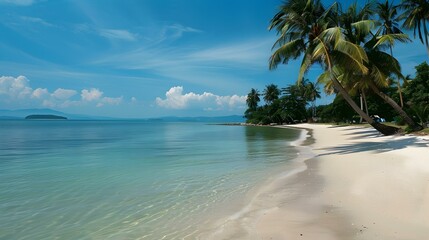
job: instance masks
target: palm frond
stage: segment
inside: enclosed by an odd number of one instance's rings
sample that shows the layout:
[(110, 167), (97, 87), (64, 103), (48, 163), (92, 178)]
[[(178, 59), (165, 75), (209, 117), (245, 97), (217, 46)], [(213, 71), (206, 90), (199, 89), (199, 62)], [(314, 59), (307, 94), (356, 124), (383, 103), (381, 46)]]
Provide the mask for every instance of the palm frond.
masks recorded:
[(381, 45), (386, 44), (391, 45), (389, 46), (394, 46), (396, 40), (397, 41), (404, 43), (412, 42), (411, 41), (407, 34), (386, 34), (384, 35), (383, 35), (376, 37), (376, 42), (373, 47), (374, 48), (376, 48)]
[(348, 56), (349, 60), (345, 62), (342, 63), (345, 64), (350, 64), (349, 67), (356, 67), (364, 74), (366, 74), (368, 70), (365, 66), (364, 62), (368, 62), (368, 58), (366, 53), (362, 47), (356, 44), (340, 39), (335, 45), (334, 49), (339, 52), (340, 52)]
[(307, 54), (304, 54), (303, 61), (302, 59), (301, 65), (300, 67), (297, 81), (300, 81), (308, 70), (312, 64), (313, 60), (311, 55), (309, 53), (305, 53)]
[(269, 62), (269, 67), (270, 69), (274, 69), (281, 63), (286, 63), (291, 59), (295, 59), (301, 54), (304, 49), (304, 44), (303, 39), (297, 39), (292, 41), (291, 41), (284, 44), (275, 51), (271, 56)]
[(351, 24), (351, 25), (356, 31), (356, 33), (362, 36), (367, 36), (376, 25), (376, 22), (373, 20), (361, 20)]

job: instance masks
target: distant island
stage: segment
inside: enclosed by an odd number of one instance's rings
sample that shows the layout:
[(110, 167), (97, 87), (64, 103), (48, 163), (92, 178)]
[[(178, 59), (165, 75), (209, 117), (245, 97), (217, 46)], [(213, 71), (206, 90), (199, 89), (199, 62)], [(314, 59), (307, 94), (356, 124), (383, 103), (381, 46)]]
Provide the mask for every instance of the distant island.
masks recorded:
[(25, 119), (32, 120), (67, 120), (67, 118), (63, 116), (53, 115), (29, 115), (25, 117)]

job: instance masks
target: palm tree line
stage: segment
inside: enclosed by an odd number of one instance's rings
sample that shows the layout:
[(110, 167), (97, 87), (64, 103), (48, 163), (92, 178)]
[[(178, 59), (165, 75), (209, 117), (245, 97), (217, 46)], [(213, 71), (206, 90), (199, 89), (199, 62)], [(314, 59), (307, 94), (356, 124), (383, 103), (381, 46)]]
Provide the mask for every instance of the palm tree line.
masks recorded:
[[(356, 104), (351, 95), (355, 92), (365, 93), (372, 92), (394, 109), (401, 118), (408, 124), (410, 129), (415, 131), (423, 128), (407, 114), (407, 106), (402, 103), (400, 105), (381, 90), (389, 86), (391, 79), (397, 79), (399, 91), (401, 95), (400, 79), (405, 79), (401, 72), (400, 64), (393, 55), (393, 47), (396, 42), (411, 42), (411, 38), (399, 28), (399, 22), (403, 21), (402, 28), (414, 30), (414, 37), (418, 36), (420, 40), (429, 50), (427, 24), (429, 20), (429, 3), (425, 0), (402, 1), (398, 6), (388, 0), (381, 2), (370, 2), (360, 7), (355, 3), (344, 9), (338, 2), (326, 7), (318, 0), (286, 0), (281, 6), (277, 14), (273, 17), (269, 26), (269, 30), (274, 30), (278, 33), (278, 37), (273, 46), (273, 51), (269, 63), (270, 69), (274, 69), (280, 64), (286, 64), (291, 60), (301, 58), (301, 64), (298, 75), (297, 85), (299, 85), (308, 69), (315, 64), (320, 65), (323, 72), (318, 78), (318, 83), (323, 85), (326, 92), (339, 94), (359, 116), (383, 134), (388, 135), (397, 133), (400, 129), (396, 127), (384, 125), (374, 120)], [(403, 12), (398, 16), (398, 9)]]
[[(285, 87), (280, 89), (276, 84), (270, 84), (266, 86), (262, 93), (255, 89), (251, 89), (247, 96), (247, 104), (248, 108), (245, 113), (248, 123), (259, 124), (273, 124), (292, 123), (306, 121), (311, 118), (315, 117), (316, 108), (315, 103), (316, 99), (320, 97), (320, 93), (316, 85), (311, 82), (306, 78), (299, 83)], [(266, 104), (259, 106), (261, 96), (265, 103)]]

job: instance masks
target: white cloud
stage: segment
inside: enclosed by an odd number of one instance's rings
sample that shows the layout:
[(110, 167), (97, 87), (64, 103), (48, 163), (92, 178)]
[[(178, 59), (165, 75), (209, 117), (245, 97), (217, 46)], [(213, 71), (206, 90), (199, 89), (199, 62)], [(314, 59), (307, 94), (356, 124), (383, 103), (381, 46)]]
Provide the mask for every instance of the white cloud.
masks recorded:
[(39, 24), (47, 27), (54, 27), (54, 25), (40, 18), (39, 18), (24, 16), (19, 17), (24, 21), (28, 22), (33, 23)]
[(94, 88), (89, 89), (91, 90), (83, 89), (81, 92), (81, 94), (82, 100), (87, 101), (92, 101), (97, 100), (101, 98), (103, 94), (103, 92), (98, 89)]
[(112, 39), (124, 40), (129, 41), (135, 41), (137, 38), (136, 34), (134, 34), (126, 30), (120, 29), (100, 29), (99, 32), (100, 35), (107, 38)]
[(59, 88), (53, 92), (52, 95), (54, 97), (61, 100), (65, 100), (70, 98), (77, 94), (77, 91), (68, 89)]
[(103, 96), (103, 92), (97, 88), (83, 89), (81, 92), (80, 98), (74, 96), (78, 94), (76, 90), (59, 88), (54, 91), (51, 94), (47, 88), (38, 88), (34, 90), (30, 85), (29, 80), (24, 76), (13, 77), (7, 76), (0, 76), (0, 105), (5, 104), (9, 107), (19, 106), (22, 107), (57, 107), (64, 108), (72, 106), (78, 106), (94, 104), (99, 107), (106, 105), (118, 105), (122, 103), (123, 97), (111, 97)]
[(42, 98), (48, 95), (49, 95), (49, 93), (47, 89), (45, 88), (38, 88), (34, 90), (32, 94), (32, 97), (35, 98)]
[(183, 86), (176, 86), (171, 88), (167, 91), (165, 95), (165, 99), (158, 97), (156, 99), (156, 104), (161, 107), (171, 109), (177, 109), (196, 108), (208, 110), (224, 110), (226, 109), (231, 110), (237, 108), (244, 108), (246, 101), (246, 96), (240, 96), (236, 95), (228, 96), (221, 96), (213, 94), (214, 93), (205, 92), (202, 94), (197, 94), (192, 92), (183, 94)]
[(199, 30), (191, 27), (187, 27), (180, 24), (174, 24), (166, 27), (165, 28), (162, 34), (162, 38), (166, 39), (167, 38), (172, 38), (174, 39), (182, 37), (183, 33), (191, 32), (196, 33), (202, 32)]
[(0, 0), (0, 3), (3, 4), (8, 4), (22, 6), (29, 6), (36, 2), (33, 0)]
[(111, 98), (113, 97), (103, 97), (101, 102), (106, 104), (113, 105), (118, 105), (122, 102), (123, 98), (124, 97)]
[(0, 95), (6, 95), (13, 99), (21, 99), (31, 95), (33, 90), (32, 89), (29, 85), (29, 80), (24, 76), (19, 76), (16, 78), (8, 76), (3, 76), (1, 77), (0, 78)]

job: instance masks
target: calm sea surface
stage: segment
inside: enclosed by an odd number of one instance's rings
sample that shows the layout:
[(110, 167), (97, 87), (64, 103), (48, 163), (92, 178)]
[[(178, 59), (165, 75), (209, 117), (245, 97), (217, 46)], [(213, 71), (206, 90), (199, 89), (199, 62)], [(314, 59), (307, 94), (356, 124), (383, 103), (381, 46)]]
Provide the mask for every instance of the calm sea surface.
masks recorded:
[(233, 126), (209, 125), (201, 123), (151, 123), (143, 121), (0, 121), (0, 239), (165, 239), (196, 239), (206, 224), (231, 211), (237, 211), (244, 198), (253, 188), (284, 167), (298, 152), (288, 144), (300, 135), (297, 130)]

